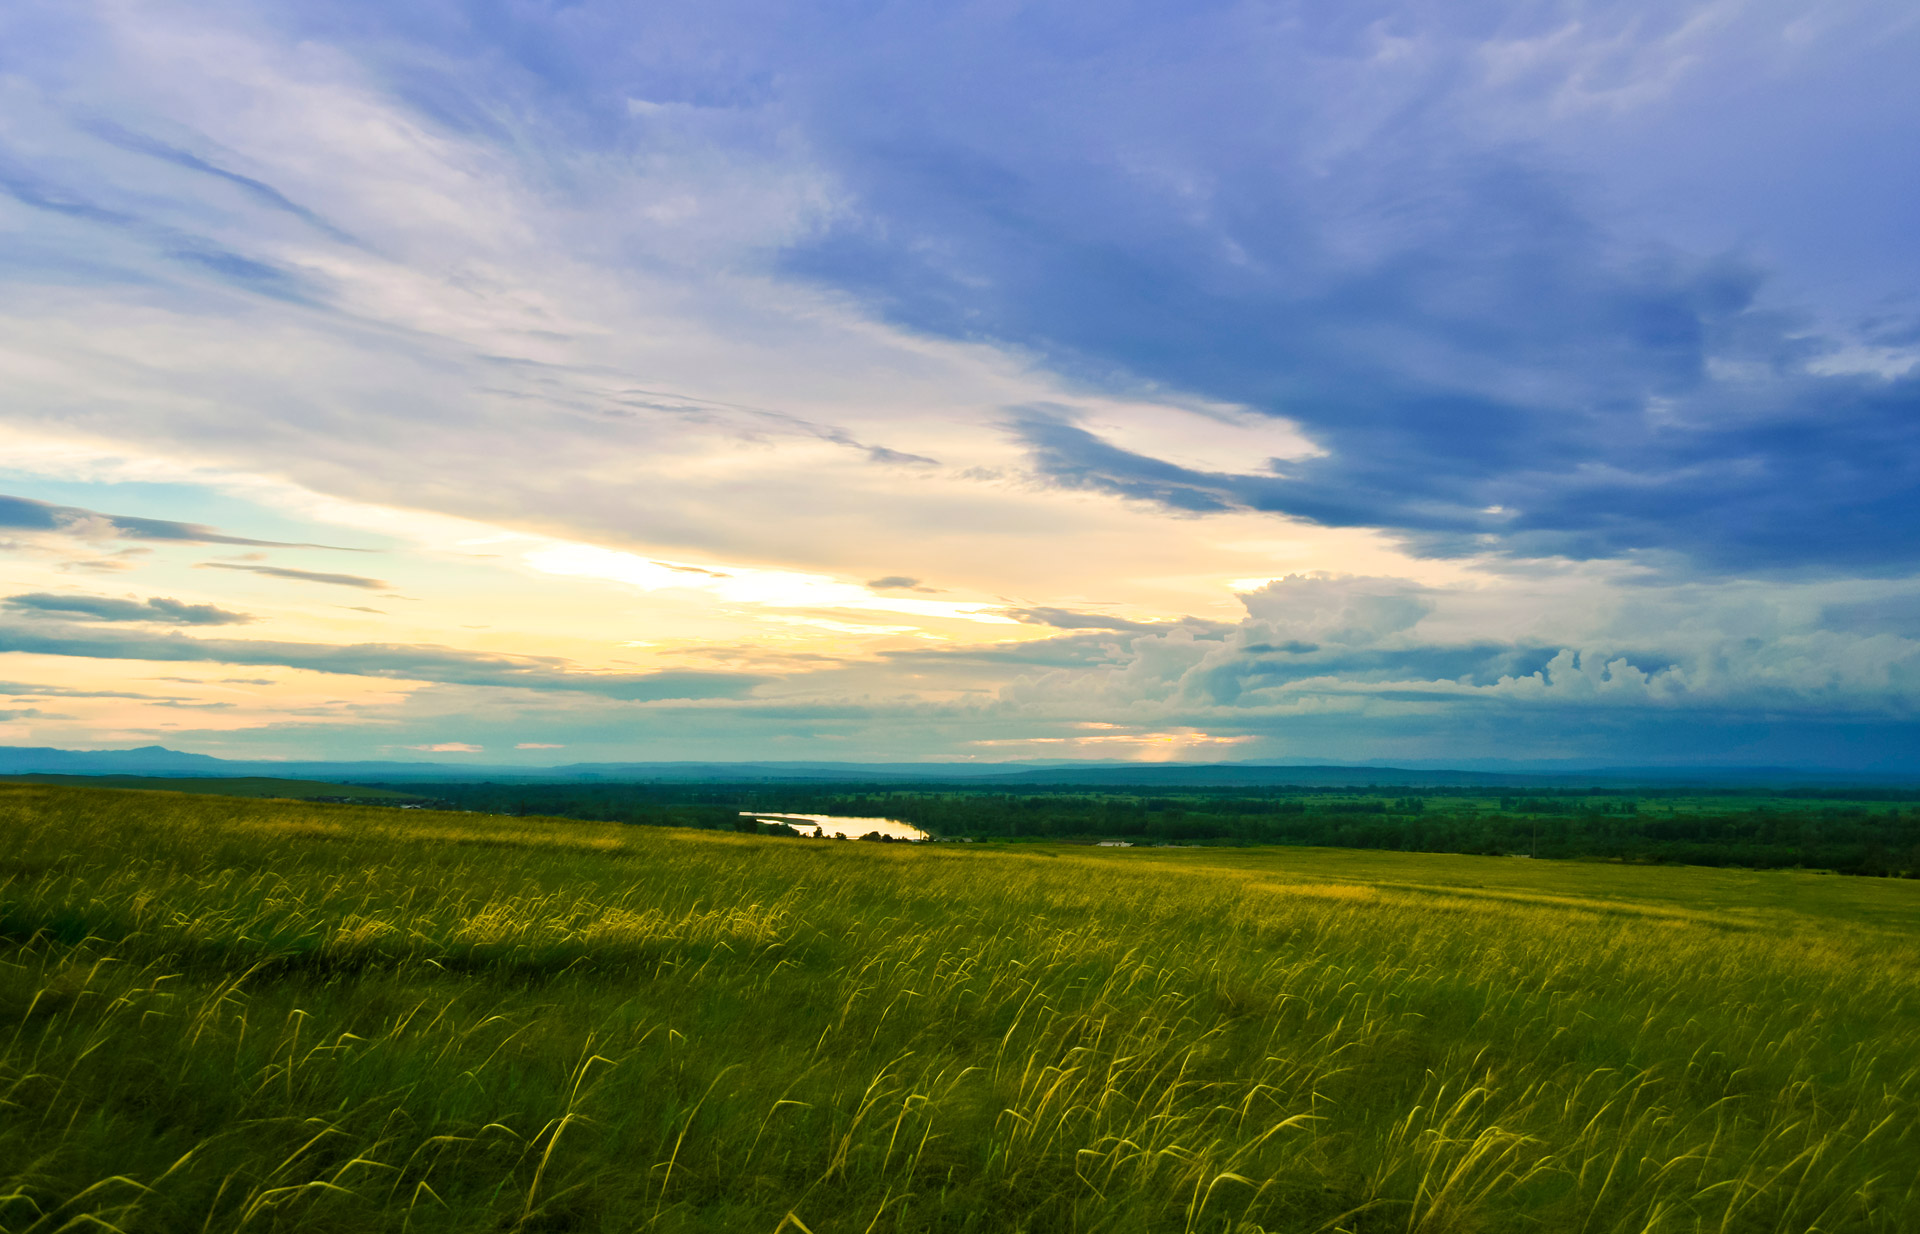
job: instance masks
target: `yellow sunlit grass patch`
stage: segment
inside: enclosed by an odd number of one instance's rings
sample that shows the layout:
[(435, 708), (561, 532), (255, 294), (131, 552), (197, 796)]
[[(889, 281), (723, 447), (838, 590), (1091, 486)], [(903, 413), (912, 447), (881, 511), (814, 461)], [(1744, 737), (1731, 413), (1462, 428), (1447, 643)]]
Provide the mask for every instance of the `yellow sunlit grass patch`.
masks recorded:
[(1264, 884), (1259, 888), (1278, 895), (1340, 901), (1372, 901), (1380, 898), (1380, 891), (1372, 885), (1328, 883), (1293, 883), (1289, 884)]

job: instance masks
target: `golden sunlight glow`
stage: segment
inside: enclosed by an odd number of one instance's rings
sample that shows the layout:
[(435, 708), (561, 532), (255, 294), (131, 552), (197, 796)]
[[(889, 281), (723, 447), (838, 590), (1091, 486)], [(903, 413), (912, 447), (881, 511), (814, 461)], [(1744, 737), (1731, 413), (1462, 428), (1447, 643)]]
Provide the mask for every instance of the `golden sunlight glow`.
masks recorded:
[[(1006, 748), (1037, 747), (1063, 747), (1070, 750), (1098, 748), (1139, 761), (1158, 761), (1176, 758), (1192, 749), (1243, 744), (1255, 740), (1249, 735), (1226, 736), (1211, 734), (1198, 729), (1185, 728), (1134, 733), (1114, 732), (1090, 733), (1086, 735), (982, 739), (969, 742), (969, 746)], [(1081, 723), (1075, 727), (1113, 728), (1113, 725)]]
[(665, 561), (601, 547), (557, 542), (524, 554), (525, 563), (545, 573), (616, 581), (646, 590), (681, 589), (704, 591), (731, 602), (791, 609), (807, 608), (858, 609), (1004, 625), (1019, 625), (996, 605), (929, 600), (880, 595), (865, 587), (820, 575), (730, 566), (717, 569)]

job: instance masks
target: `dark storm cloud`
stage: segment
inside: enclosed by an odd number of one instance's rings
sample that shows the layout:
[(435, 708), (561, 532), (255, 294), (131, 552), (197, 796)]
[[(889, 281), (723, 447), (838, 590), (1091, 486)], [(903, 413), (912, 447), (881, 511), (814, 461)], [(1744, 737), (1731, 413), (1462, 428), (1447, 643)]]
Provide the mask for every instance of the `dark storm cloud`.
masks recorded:
[[(943, 219), (941, 252), (961, 246), (991, 271), (980, 286), (947, 282), (951, 300), (898, 299), (941, 275), (918, 265), (882, 275), (847, 254), (816, 253), (819, 277), (874, 278), (866, 289), (918, 328), (1050, 340), (1064, 358), (1124, 367), (1154, 381), (1289, 416), (1328, 453), (1275, 468), (1253, 457), (1240, 474), (1203, 473), (1124, 450), (1044, 412), (1017, 412), (1011, 427), (1050, 480), (1196, 515), (1239, 508), (1295, 515), (1333, 526), (1379, 526), (1401, 532), (1424, 551), (1598, 557), (1669, 548), (1726, 569), (1796, 566), (1873, 570), (1920, 562), (1920, 377), (1814, 376), (1802, 370), (1811, 346), (1792, 324), (1753, 309), (1754, 274), (1724, 263), (1644, 273), (1611, 268), (1596, 238), (1536, 210), (1518, 187), (1490, 185), (1471, 204), (1506, 220), (1516, 242), (1504, 251), (1466, 236), (1375, 270), (1359, 270), (1303, 300), (1275, 259), (1276, 274), (1225, 297), (1178, 252), (1129, 245), (1093, 256), (1038, 202), (1012, 216), (1045, 234), (1004, 235), (1006, 212), (969, 198), (968, 185), (951, 183), (960, 217)], [(1476, 288), (1474, 316), (1447, 312), (1446, 284)], [(1764, 377), (1714, 379), (1711, 363), (1726, 356)], [(1425, 354), (1419, 373), (1392, 352), (1394, 339)]]
[(0, 529), (58, 533), (146, 541), (291, 548), (322, 548), (337, 551), (366, 551), (327, 545), (269, 541), (227, 535), (207, 526), (176, 521), (107, 514), (76, 507), (62, 506), (22, 497), (0, 494)]
[(8, 597), (0, 605), (17, 612), (51, 615), (63, 620), (149, 623), (179, 625), (221, 625), (246, 623), (255, 620), (253, 616), (208, 605), (194, 605), (164, 597), (153, 597), (143, 602), (103, 597), (27, 593)]
[(431, 645), (383, 644), (332, 645), (251, 640), (193, 639), (178, 635), (150, 635), (75, 629), (49, 631), (0, 624), (0, 652), (107, 659), (287, 667), (324, 673), (378, 678), (592, 694), (620, 700), (739, 698), (772, 678), (761, 675), (695, 671), (669, 671), (633, 674), (600, 674), (570, 671), (563, 661), (551, 657), (494, 655)]
[[(1386, 426), (1348, 449), (1256, 474), (1204, 473), (1120, 449), (1079, 428), (1042, 415), (1021, 414), (1010, 423), (1042, 474), (1064, 487), (1101, 491), (1186, 514), (1245, 509), (1298, 516), (1331, 526), (1379, 526), (1403, 533), (1417, 549), (1440, 556), (1493, 550), (1520, 556), (1606, 557), (1662, 548), (1689, 554), (1706, 566), (1732, 570), (1783, 568), (1879, 573), (1920, 565), (1920, 406), (1920, 380), (1835, 379), (1786, 383), (1774, 396), (1788, 403), (1771, 422), (1726, 426), (1719, 406), (1702, 416), (1723, 426), (1689, 433), (1650, 427), (1626, 416), (1618, 449), (1601, 442), (1551, 441), (1526, 423), (1515, 427), (1511, 408), (1454, 409), (1440, 418), (1457, 443), (1479, 441), (1483, 423), (1497, 439), (1534, 435), (1535, 454), (1501, 470), (1492, 442), (1484, 459), (1468, 460), (1410, 448), (1409, 435)], [(1349, 426), (1337, 433), (1353, 440), (1361, 431)]]
[[(1421, 552), (1606, 557), (1669, 550), (1714, 570), (1890, 571), (1920, 563), (1920, 377), (1841, 372), (1842, 341), (1768, 304), (1764, 266), (1735, 256), (1688, 256), (1623, 237), (1545, 146), (1488, 140), (1462, 121), (1478, 72), (1469, 50), (1453, 61), (1446, 38), (1475, 24), (1367, 8), (1431, 58), (1402, 111), (1380, 113), (1366, 139), (1325, 155), (1324, 126), (1351, 92), (1362, 110), (1398, 86), (1376, 60), (1380, 27), (1349, 16), (1297, 14), (1287, 39), (1228, 45), (1239, 19), (1218, 8), (1132, 14), (1124, 34), (1047, 5), (1008, 22), (1082, 32), (1086, 42), (963, 36), (951, 22), (897, 33), (916, 49), (914, 81), (856, 65), (812, 99), (828, 151), (859, 205), (788, 255), (791, 272), (855, 295), (902, 326), (951, 338), (1008, 342), (1090, 382), (1179, 390), (1289, 418), (1326, 452), (1274, 470), (1254, 456), (1233, 474), (1204, 474), (1120, 449), (1070, 424), (1026, 414), (1016, 425), (1041, 477), (1195, 515), (1244, 508), (1398, 532)], [(1912, 336), (1912, 322), (1891, 317), (1874, 329), (1883, 347)], [(876, 108), (882, 93), (905, 90), (918, 106)], [(1148, 37), (1167, 41), (1144, 63), (1127, 51)]]

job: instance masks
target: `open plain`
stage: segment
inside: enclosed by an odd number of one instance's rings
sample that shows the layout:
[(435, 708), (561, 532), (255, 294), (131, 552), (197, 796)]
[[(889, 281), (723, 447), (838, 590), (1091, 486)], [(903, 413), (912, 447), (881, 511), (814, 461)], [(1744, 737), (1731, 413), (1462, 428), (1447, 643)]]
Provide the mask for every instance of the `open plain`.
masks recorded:
[(586, 822), (30, 785), (0, 785), (0, 1229), (16, 1234), (62, 1231), (1068, 1231), (1904, 1231), (1920, 1224), (1920, 882), (1818, 874), (1316, 849), (1098, 849), (1052, 845), (910, 845), (798, 840)]

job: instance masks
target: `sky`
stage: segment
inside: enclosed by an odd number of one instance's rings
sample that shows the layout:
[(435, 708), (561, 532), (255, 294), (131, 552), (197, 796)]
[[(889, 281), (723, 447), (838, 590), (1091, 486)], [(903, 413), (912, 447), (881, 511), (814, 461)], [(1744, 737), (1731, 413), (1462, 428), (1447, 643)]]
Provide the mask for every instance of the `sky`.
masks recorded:
[(546, 764), (632, 760), (1226, 760), (1913, 768), (1920, 741), (1920, 14), (1911, 3), (1057, 2), (318, 2), (14, 0), (0, 26), (0, 745), (102, 749), (154, 744), (224, 757)]

